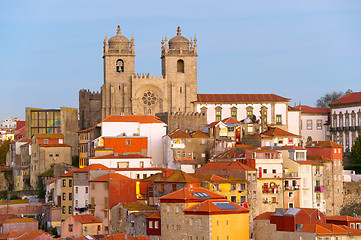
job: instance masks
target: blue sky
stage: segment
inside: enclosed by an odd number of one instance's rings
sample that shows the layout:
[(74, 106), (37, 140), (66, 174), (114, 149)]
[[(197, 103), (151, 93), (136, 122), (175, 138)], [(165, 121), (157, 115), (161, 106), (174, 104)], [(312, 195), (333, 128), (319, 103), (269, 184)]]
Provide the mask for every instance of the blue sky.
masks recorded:
[(160, 74), (160, 43), (163, 36), (170, 38), (176, 34), (177, 24), (181, 26), (183, 35), (190, 38), (197, 34), (198, 44), (198, 93), (273, 93), (290, 98), (292, 104), (300, 101), (304, 104), (314, 106), (317, 98), (328, 92), (348, 90), (361, 91), (361, 1), (306, 0), (298, 1), (261, 0), (257, 1), (240, 0), (236, 1), (139, 1), (101, 0), (97, 1), (85, 0), (15, 1), (2, 1), (0, 8), (0, 65), (1, 95), (0, 120), (13, 116), (24, 118), (25, 107), (58, 108), (62, 106), (78, 107), (78, 91), (83, 88), (98, 91), (103, 83), (102, 60), (102, 43), (105, 35), (114, 36), (117, 24), (121, 26), (122, 34), (130, 38), (133, 34), (135, 38), (136, 62), (136, 72), (141, 73)]

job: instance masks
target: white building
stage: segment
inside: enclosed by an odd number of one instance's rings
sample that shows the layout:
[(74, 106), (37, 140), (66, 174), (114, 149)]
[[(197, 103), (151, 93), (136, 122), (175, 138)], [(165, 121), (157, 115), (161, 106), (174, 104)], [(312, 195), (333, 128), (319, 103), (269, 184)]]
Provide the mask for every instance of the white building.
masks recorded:
[(89, 164), (101, 164), (109, 168), (148, 168), (152, 166), (151, 161), (151, 157), (144, 156), (139, 154), (133, 154), (119, 155), (118, 153), (114, 153), (114, 154), (105, 155), (103, 156), (93, 157), (89, 159)]
[(197, 97), (196, 108), (198, 112), (203, 112), (207, 113), (207, 122), (210, 123), (220, 121), (225, 118), (231, 117), (238, 120), (246, 119), (247, 117), (251, 119), (254, 114), (257, 121), (258, 119), (260, 124), (265, 124), (279, 127), (287, 131), (291, 131), (295, 134), (299, 134), (299, 121), (289, 121), (289, 118), (296, 119), (298, 118), (298, 111), (292, 111), (290, 113), (288, 108), (290, 99), (273, 94), (198, 94)]
[(16, 122), (21, 120), (19, 119), (21, 118), (14, 117), (16, 118), (12, 118), (6, 119), (5, 120), (0, 122), (0, 128), (11, 129), (15, 129), (16, 127)]
[(361, 129), (361, 92), (354, 93), (350, 93), (330, 104), (331, 112), (331, 135), (332, 141), (342, 145), (345, 152), (349, 152), (354, 144), (356, 139), (358, 136)]
[(110, 115), (102, 121), (102, 137), (121, 136), (143, 136), (148, 138), (148, 154), (153, 160), (153, 166), (164, 166), (163, 155), (163, 145), (162, 138), (166, 133), (166, 124), (158, 119), (157, 117), (150, 115), (127, 115), (123, 116), (117, 115)]

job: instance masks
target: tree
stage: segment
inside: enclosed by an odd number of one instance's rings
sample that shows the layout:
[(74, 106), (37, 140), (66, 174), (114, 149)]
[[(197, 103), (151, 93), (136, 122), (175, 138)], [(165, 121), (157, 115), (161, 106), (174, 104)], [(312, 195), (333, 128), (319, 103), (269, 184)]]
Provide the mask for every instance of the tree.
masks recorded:
[(350, 93), (354, 92), (350, 89), (349, 88), (346, 92), (340, 91), (339, 92), (335, 91), (331, 92), (332, 93), (327, 93), (323, 96), (318, 99), (316, 103), (316, 106), (319, 107), (329, 107), (330, 104), (335, 101), (349, 93)]
[(10, 140), (6, 140), (8, 141), (3, 141), (0, 145), (0, 165), (5, 164), (6, 162), (6, 157), (7, 153), (9, 150), (9, 148)]
[(359, 135), (354, 144), (352, 147), (351, 152), (350, 158), (352, 163), (356, 165), (361, 165), (361, 135)]

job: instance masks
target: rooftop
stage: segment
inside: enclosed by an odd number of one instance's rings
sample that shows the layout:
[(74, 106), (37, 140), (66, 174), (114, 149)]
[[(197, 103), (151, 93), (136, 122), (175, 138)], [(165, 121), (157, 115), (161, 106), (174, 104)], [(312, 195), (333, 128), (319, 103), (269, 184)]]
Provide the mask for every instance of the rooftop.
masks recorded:
[(305, 148), (311, 148), (313, 147), (318, 148), (316, 147), (321, 148), (343, 148), (342, 146), (332, 141), (314, 141), (310, 144), (305, 146), (307, 147)]
[(185, 132), (179, 129), (176, 130), (171, 133), (167, 135), (170, 137), (173, 138), (191, 138), (192, 136)]
[(41, 139), (64, 139), (64, 135), (62, 134), (46, 134), (40, 133), (36, 133), (34, 134), (36, 138)]
[(151, 123), (163, 123), (164, 125), (164, 122), (160, 121), (158, 117), (150, 115), (127, 115), (123, 116), (119, 115), (111, 115), (107, 117), (101, 122), (137, 122), (142, 124)]
[(291, 99), (286, 98), (273, 94), (197, 94), (197, 102), (245, 102), (249, 103), (254, 102), (287, 102)]
[(243, 170), (252, 171), (256, 171), (256, 169), (249, 166), (241, 163), (239, 162), (208, 162), (208, 163), (198, 169), (201, 170), (209, 169), (216, 170), (220, 169), (229, 170)]
[(115, 154), (110, 154), (96, 157), (92, 157), (89, 159), (131, 159), (148, 158), (152, 158), (139, 154), (121, 154), (113, 153)]
[(225, 197), (223, 196), (203, 188), (199, 187), (194, 187), (192, 188), (184, 188), (180, 190), (171, 193), (164, 196), (160, 197), (160, 201), (163, 202), (202, 202), (207, 199), (225, 199)]
[[(163, 182), (173, 182), (171, 183), (178, 182), (199, 182), (199, 180), (184, 172), (180, 170), (168, 170), (167, 177), (163, 177), (163, 173), (164, 172), (155, 174), (149, 177), (144, 179), (144, 181)], [(171, 173), (171, 174), (168, 173), (172, 172)]]
[(355, 93), (351, 93), (347, 94), (339, 99), (330, 104), (331, 107), (335, 106), (333, 105), (341, 104), (352, 103), (361, 102), (361, 92), (353, 92)]
[(268, 127), (268, 130), (265, 131), (260, 134), (264, 137), (299, 137), (299, 135), (294, 134), (284, 130), (277, 127)]
[(184, 211), (185, 214), (206, 215), (227, 214), (233, 214), (248, 213), (250, 210), (239, 205), (235, 203), (229, 202), (228, 200), (224, 199), (207, 199), (201, 203), (194, 205), (190, 207), (185, 210)]
[(101, 223), (101, 221), (97, 219), (97, 218), (92, 215), (88, 214), (84, 215), (74, 215), (70, 216), (72, 217), (77, 221), (82, 224), (97, 223)]
[(109, 173), (107, 174), (102, 176), (98, 178), (91, 180), (89, 181), (92, 182), (108, 182), (110, 180), (131, 180), (131, 178), (129, 178), (123, 175), (116, 173)]

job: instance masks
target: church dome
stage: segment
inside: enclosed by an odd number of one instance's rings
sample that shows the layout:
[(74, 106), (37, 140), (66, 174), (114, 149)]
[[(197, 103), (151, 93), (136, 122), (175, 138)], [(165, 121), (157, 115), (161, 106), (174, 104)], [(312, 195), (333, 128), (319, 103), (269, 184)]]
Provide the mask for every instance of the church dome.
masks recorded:
[(109, 48), (112, 49), (116, 49), (129, 50), (129, 43), (130, 43), (129, 39), (124, 36), (121, 35), (121, 30), (119, 25), (118, 24), (117, 31), (117, 35), (114, 36), (110, 38), (108, 42), (109, 44)]
[(178, 25), (177, 32), (177, 36), (174, 37), (169, 40), (169, 49), (189, 49), (189, 40), (181, 35), (181, 30), (179, 26)]

